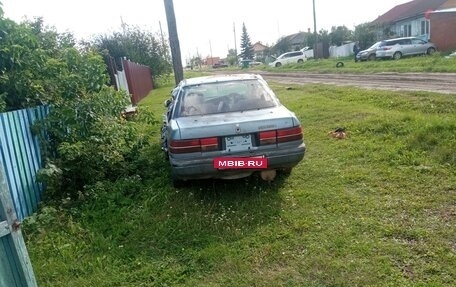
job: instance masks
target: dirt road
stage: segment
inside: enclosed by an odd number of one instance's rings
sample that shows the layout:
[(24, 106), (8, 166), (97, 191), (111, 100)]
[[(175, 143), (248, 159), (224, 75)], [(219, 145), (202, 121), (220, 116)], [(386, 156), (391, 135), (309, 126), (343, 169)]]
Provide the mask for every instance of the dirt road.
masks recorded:
[(284, 83), (297, 84), (320, 83), (347, 86), (354, 86), (372, 89), (393, 90), (407, 90), (426, 91), (450, 94), (456, 94), (456, 73), (390, 73), (368, 74), (326, 74), (304, 73), (279, 73), (259, 71), (251, 71), (260, 74), (268, 81), (274, 81)]

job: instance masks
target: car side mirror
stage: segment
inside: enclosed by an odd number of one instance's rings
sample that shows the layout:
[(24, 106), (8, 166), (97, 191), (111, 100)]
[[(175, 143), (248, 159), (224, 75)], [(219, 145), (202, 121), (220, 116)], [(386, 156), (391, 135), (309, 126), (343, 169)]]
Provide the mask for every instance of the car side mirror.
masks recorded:
[(165, 99), (164, 105), (167, 109), (170, 105), (172, 101), (171, 99), (167, 99), (166, 101)]

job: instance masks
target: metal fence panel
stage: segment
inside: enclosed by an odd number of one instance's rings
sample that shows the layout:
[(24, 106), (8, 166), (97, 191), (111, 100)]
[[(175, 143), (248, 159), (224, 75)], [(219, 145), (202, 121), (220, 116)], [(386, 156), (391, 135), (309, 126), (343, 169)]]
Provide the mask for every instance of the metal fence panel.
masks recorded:
[(32, 214), (36, 209), (41, 198), (43, 189), (41, 184), (37, 183), (36, 178), (36, 173), (42, 166), (42, 160), (38, 141), (37, 137), (32, 134), (31, 127), (35, 121), (43, 119), (48, 114), (48, 108), (44, 106), (10, 112), (0, 114), (0, 161), (5, 171), (7, 182), (16, 212), (20, 220)]
[(142, 99), (148, 95), (151, 90), (153, 90), (152, 73), (150, 67), (143, 65), (138, 64), (124, 59), (122, 63), (126, 76), (128, 84), (129, 91), (132, 96), (131, 100), (133, 105), (136, 105)]

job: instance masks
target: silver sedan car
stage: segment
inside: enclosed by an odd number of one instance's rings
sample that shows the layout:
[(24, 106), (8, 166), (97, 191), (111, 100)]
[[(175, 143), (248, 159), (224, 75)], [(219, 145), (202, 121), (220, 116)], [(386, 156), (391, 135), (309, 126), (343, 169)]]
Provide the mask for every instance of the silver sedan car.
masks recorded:
[(398, 38), (386, 40), (382, 41), (378, 46), (376, 52), (376, 58), (391, 58), (397, 60), (405, 56), (417, 55), (426, 54), (430, 55), (436, 52), (436, 48), (435, 44), (423, 40), (415, 37), (401, 37), (403, 38)]
[(236, 75), (223, 75), (193, 78), (182, 81), (172, 92), (171, 98), (165, 101), (167, 111), (163, 118), (164, 123), (161, 131), (162, 147), (169, 159), (174, 186), (182, 185), (183, 181), (194, 179), (216, 178), (229, 179), (246, 177), (258, 172), (263, 179), (270, 181), (274, 179), (277, 170), (288, 172), (303, 159), (306, 147), (303, 141), (302, 127), (296, 115), (282, 104), (260, 75), (238, 74)]

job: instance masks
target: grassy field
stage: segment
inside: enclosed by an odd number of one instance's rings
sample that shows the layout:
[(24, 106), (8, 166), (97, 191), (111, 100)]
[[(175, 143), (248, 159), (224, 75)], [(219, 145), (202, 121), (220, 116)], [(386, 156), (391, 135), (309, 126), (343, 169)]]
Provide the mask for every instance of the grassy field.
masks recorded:
[[(79, 202), (49, 204), (24, 224), (27, 245), (39, 286), (357, 286), (456, 286), (456, 96), (411, 92), (391, 92), (322, 85), (288, 86), (271, 83), (282, 103), (297, 113), (302, 122), (308, 151), (304, 159), (288, 176), (282, 175), (269, 185), (256, 177), (229, 181), (196, 181), (191, 187), (178, 189), (172, 188), (168, 165), (160, 151), (158, 130), (161, 124), (140, 123), (142, 131), (154, 133), (154, 142), (150, 149), (144, 151), (144, 168), (135, 176), (113, 182), (101, 182), (82, 195)], [(156, 90), (140, 104), (140, 113), (150, 112), (159, 121), (171, 85)], [(328, 136), (328, 132), (340, 126), (347, 128), (348, 137), (341, 141)]]
[[(436, 53), (431, 56), (420, 56), (403, 58), (399, 60), (382, 60), (358, 62), (355, 63), (353, 57), (347, 57), (323, 59), (310, 59), (301, 64), (291, 64), (282, 66), (277, 68), (264, 65), (252, 67), (246, 70), (261, 70), (277, 72), (302, 72), (325, 73), (361, 73), (408, 72), (431, 72), (456, 73), (456, 57), (446, 58), (442, 53)], [(222, 68), (221, 70), (238, 70), (238, 67)], [(342, 68), (337, 68), (336, 64), (343, 61), (344, 65)], [(209, 71), (215, 69), (208, 69)]]

